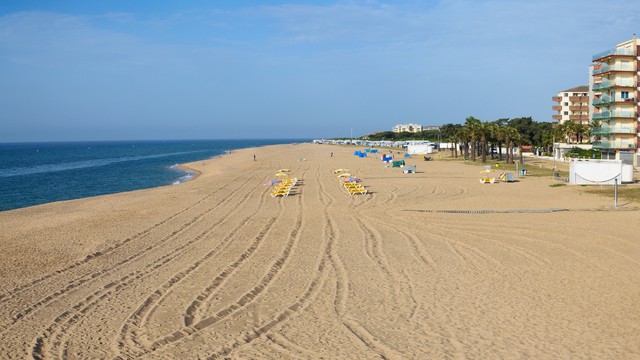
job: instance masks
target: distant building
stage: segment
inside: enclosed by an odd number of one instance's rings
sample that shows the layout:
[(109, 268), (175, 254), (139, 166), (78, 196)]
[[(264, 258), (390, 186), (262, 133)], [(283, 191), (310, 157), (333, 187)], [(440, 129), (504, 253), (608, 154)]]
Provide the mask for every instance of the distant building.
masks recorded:
[(440, 129), (440, 126), (433, 126), (427, 125), (429, 126), (423, 126), (423, 131), (436, 131)]
[(416, 133), (419, 132), (423, 131), (423, 129), (422, 125), (414, 124), (411, 123), (407, 124), (398, 124), (394, 126), (392, 131), (395, 133), (406, 132)]
[(589, 86), (578, 86), (573, 88), (558, 92), (552, 99), (555, 103), (552, 109), (557, 113), (551, 117), (559, 123), (557, 124), (562, 124), (568, 121), (572, 121), (587, 126), (589, 125)]
[(601, 125), (593, 130), (593, 134), (601, 139), (593, 143), (593, 148), (602, 151), (603, 157), (623, 160), (623, 162), (637, 164), (638, 144), (640, 117), (638, 119), (638, 66), (640, 62), (638, 42), (635, 37), (619, 44), (614, 48), (592, 56), (592, 79), (591, 83), (593, 95), (592, 105), (594, 109), (592, 117), (594, 121), (600, 121)]

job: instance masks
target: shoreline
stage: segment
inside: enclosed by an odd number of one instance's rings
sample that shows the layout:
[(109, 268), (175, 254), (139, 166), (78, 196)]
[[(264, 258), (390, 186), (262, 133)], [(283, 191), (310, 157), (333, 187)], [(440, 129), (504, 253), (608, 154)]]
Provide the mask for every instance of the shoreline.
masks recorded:
[[(69, 199), (64, 199), (51, 201), (30, 205), (12, 208), (4, 210), (0, 210), (0, 213), (61, 202), (65, 202), (117, 194), (126, 193), (169, 186), (174, 186), (183, 184), (196, 179), (201, 175), (201, 171), (189, 165), (218, 158), (229, 154), (233, 151), (244, 149), (256, 149), (265, 146), (270, 146), (275, 144), (267, 144), (263, 145), (242, 148), (234, 148), (226, 149), (222, 152), (209, 157), (183, 163), (168, 165), (165, 167), (168, 169), (174, 168), (182, 172), (181, 174), (168, 182), (168, 183), (133, 189), (114, 192), (110, 192), (103, 194), (88, 195)], [(119, 143), (139, 143), (140, 141), (133, 141), (87, 141), (71, 142), (77, 144), (87, 144), (102, 143), (106, 144)], [(65, 144), (70, 142), (35, 142), (31, 143), (8, 143), (8, 145), (27, 145), (31, 146), (39, 144)], [(142, 142), (153, 143), (162, 143), (166, 141), (162, 140), (150, 140)], [(270, 140), (248, 139), (247, 141), (268, 141)], [(176, 140), (180, 142), (188, 142), (193, 140)], [(183, 180), (180, 179), (189, 175), (193, 175)], [(244, 141), (246, 140), (234, 140), (231, 141)], [(197, 140), (200, 141), (207, 141), (205, 140)]]

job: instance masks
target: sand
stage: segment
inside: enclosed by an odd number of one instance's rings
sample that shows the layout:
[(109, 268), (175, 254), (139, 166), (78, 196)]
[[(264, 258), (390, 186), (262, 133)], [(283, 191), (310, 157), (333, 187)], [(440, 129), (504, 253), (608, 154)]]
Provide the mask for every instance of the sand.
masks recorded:
[[(580, 187), (551, 187), (553, 178), (525, 177), (515, 183), (479, 184), (480, 166), (447, 161), (408, 160), (418, 166), (418, 173), (407, 175), (374, 159), (353, 157), (353, 148), (310, 144), (293, 144), (241, 150), (213, 159), (186, 165), (202, 173), (199, 177), (180, 185), (36, 206), (0, 213), (0, 352), (2, 358), (130, 358), (163, 359), (228, 358), (288, 359), (567, 358), (627, 359), (640, 357), (640, 206), (629, 202), (614, 210), (612, 199), (584, 193)], [(288, 198), (271, 198), (262, 182), (273, 179), (278, 168), (288, 168), (300, 181)], [(349, 196), (331, 170), (343, 167), (360, 177), (371, 194)]]

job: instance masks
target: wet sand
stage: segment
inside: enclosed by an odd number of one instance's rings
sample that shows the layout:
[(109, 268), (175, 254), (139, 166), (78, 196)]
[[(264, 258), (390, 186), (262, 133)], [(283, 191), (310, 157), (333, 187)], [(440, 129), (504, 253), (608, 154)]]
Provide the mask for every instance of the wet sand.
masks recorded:
[[(234, 151), (229, 155), (185, 165), (201, 173), (196, 179), (180, 185), (43, 205), (0, 213), (0, 353), (3, 358), (146, 358), (150, 359), (239, 358), (277, 359), (472, 358), (640, 358), (640, 205), (629, 203), (614, 211), (612, 199), (587, 194), (579, 187), (551, 187), (553, 178), (525, 177), (514, 183), (479, 184), (481, 166), (448, 161), (407, 160), (417, 165), (418, 174), (405, 174), (372, 158), (355, 158), (353, 148), (324, 145), (292, 144)], [(263, 182), (273, 179), (278, 168), (287, 168), (300, 180), (289, 197), (273, 199)], [(348, 167), (371, 192), (366, 195), (349, 196), (331, 170)]]

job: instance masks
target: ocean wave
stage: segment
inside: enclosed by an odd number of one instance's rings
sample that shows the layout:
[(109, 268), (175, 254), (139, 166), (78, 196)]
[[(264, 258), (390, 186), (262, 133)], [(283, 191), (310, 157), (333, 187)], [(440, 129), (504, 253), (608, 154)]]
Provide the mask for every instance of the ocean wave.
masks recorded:
[(186, 174), (180, 177), (171, 184), (176, 185), (178, 185), (185, 182), (190, 180), (196, 174), (193, 172), (187, 171)]
[(208, 150), (196, 150), (198, 151), (177, 152), (151, 155), (137, 156), (132, 156), (113, 158), (97, 159), (49, 164), (38, 165), (30, 167), (19, 167), (4, 169), (0, 170), (0, 177), (10, 177), (55, 172), (80, 169), (105, 166), (116, 163), (142, 160), (194, 153), (205, 152)]

